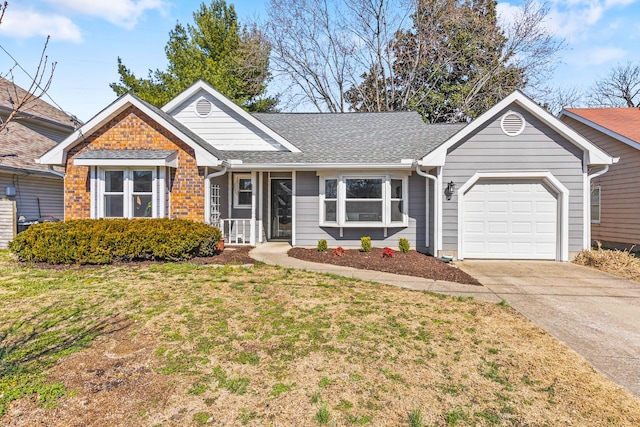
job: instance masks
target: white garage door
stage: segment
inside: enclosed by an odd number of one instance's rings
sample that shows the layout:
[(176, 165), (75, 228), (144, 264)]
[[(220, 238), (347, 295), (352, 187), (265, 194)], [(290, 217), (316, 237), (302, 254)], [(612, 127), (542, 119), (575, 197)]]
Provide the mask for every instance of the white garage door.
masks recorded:
[(557, 197), (545, 184), (538, 180), (519, 180), (515, 181), (478, 181), (464, 196), (463, 239), (462, 256), (468, 258), (527, 259), (556, 259), (557, 239)]

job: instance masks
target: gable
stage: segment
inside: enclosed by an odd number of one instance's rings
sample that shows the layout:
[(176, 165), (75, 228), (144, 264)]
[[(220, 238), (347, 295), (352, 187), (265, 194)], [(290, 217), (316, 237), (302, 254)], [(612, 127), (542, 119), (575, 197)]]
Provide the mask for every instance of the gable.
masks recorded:
[(283, 145), (248, 121), (247, 118), (230, 109), (224, 104), (207, 92), (200, 90), (188, 98), (171, 113), (172, 116), (218, 150), (231, 151), (289, 151)]

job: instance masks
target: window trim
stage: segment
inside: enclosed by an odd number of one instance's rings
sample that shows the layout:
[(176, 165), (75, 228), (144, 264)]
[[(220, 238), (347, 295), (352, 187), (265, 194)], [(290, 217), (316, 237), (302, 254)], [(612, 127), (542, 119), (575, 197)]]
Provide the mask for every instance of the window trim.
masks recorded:
[[(408, 212), (402, 212), (403, 221), (391, 221), (391, 213), (392, 201), (401, 201), (403, 207), (408, 206), (408, 175), (392, 174), (373, 173), (357, 173), (325, 174), (319, 175), (319, 225), (323, 227), (356, 228), (383, 228), (404, 227), (408, 226)], [(368, 199), (347, 199), (346, 194), (346, 179), (382, 179), (382, 221), (346, 221), (346, 204), (347, 200), (355, 201), (370, 200)], [(325, 216), (325, 201), (337, 201), (336, 221), (326, 221)], [(325, 196), (325, 184), (327, 180), (337, 180), (337, 199), (327, 199)], [(402, 180), (402, 198), (398, 199), (391, 194), (391, 180)], [(380, 199), (369, 199), (376, 202)], [(408, 211), (404, 207), (403, 210)]]
[[(249, 202), (248, 204), (241, 204), (239, 201), (240, 193), (246, 193), (253, 194), (253, 182), (251, 174), (239, 173), (233, 174), (233, 209), (251, 209), (253, 203)], [(244, 190), (240, 191), (240, 180), (248, 180), (251, 184), (251, 188), (248, 190)]]
[[(601, 200), (602, 194), (601, 185), (594, 185), (590, 192), (590, 208), (591, 224), (601, 224), (601, 216), (602, 198)], [(592, 213), (593, 207), (597, 205), (593, 203), (593, 192), (597, 190), (598, 196), (597, 204), (598, 210), (598, 218), (594, 220)]]
[[(133, 199), (134, 195), (150, 194), (148, 192), (134, 192), (133, 175), (134, 171), (152, 171), (152, 189), (151, 194), (152, 200), (151, 218), (157, 218), (161, 207), (156, 206), (159, 200), (158, 189), (159, 171), (154, 167), (106, 167), (98, 169), (97, 177), (98, 181), (98, 188), (96, 200), (97, 201), (96, 218), (124, 218), (128, 219), (139, 218), (150, 218), (148, 217), (133, 217)], [(123, 198), (123, 217), (112, 217), (106, 216), (105, 208), (106, 210), (105, 196), (110, 194), (113, 195), (121, 195)], [(106, 172), (113, 171), (123, 172), (123, 192), (106, 192)]]

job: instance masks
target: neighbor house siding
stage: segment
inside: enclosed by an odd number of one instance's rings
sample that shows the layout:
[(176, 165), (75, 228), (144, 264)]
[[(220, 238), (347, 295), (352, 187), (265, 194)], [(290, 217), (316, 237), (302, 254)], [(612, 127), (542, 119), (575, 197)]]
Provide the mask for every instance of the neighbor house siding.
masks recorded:
[(618, 163), (611, 165), (608, 172), (591, 180), (593, 186), (601, 186), (601, 215), (599, 224), (591, 223), (591, 239), (610, 244), (634, 245), (640, 243), (640, 193), (638, 189), (640, 185), (640, 151), (571, 118), (564, 116), (563, 121), (612, 156), (621, 158)]
[[(266, 134), (248, 122), (248, 120), (230, 109), (221, 102), (206, 92), (199, 92), (192, 96), (172, 112), (172, 116), (216, 148), (222, 150), (247, 151), (274, 151), (280, 148), (279, 144)], [(212, 106), (211, 113), (204, 118), (196, 113), (196, 103), (202, 98), (208, 100)]]
[(28, 219), (35, 219), (41, 216), (52, 216), (61, 220), (64, 216), (63, 201), (63, 182), (62, 178), (54, 177), (47, 177), (40, 175), (29, 175), (0, 173), (0, 190), (4, 196), (6, 187), (16, 187), (16, 196), (7, 198), (16, 202), (17, 217), (23, 216)]
[[(525, 110), (512, 105), (496, 115), (478, 130), (449, 151), (443, 171), (442, 192), (450, 180), (454, 182), (458, 190), (477, 172), (504, 171), (550, 171), (569, 191), (569, 252), (581, 251), (583, 247), (583, 151), (577, 147)], [(458, 192), (456, 191), (450, 201), (443, 197), (443, 250), (453, 252), (458, 251)], [(501, 129), (500, 122), (502, 116), (509, 110), (522, 114), (527, 122), (525, 129), (520, 135), (513, 137), (505, 135)]]
[(66, 170), (64, 199), (65, 219), (90, 218), (90, 168), (86, 166), (74, 166), (73, 158), (78, 154), (90, 150), (122, 150), (131, 149), (178, 150), (177, 160), (178, 164), (177, 169), (170, 169), (170, 202), (169, 217), (195, 220), (202, 222), (204, 217), (204, 177), (205, 169), (197, 166), (193, 149), (166, 130), (137, 108), (129, 107), (90, 135), (85, 136), (85, 140), (69, 151)]
[(296, 246), (316, 246), (319, 239), (326, 239), (330, 246), (360, 247), (361, 236), (371, 236), (374, 246), (382, 246), (397, 247), (399, 238), (403, 237), (408, 239), (412, 248), (424, 250), (426, 245), (425, 212), (425, 178), (415, 175), (409, 176), (409, 194), (407, 202), (409, 206), (409, 218), (407, 227), (395, 227), (387, 229), (387, 237), (384, 236), (384, 228), (343, 228), (343, 236), (340, 238), (340, 229), (331, 227), (319, 227), (319, 221), (320, 210), (319, 203), (319, 179), (315, 172), (305, 172), (296, 173)]

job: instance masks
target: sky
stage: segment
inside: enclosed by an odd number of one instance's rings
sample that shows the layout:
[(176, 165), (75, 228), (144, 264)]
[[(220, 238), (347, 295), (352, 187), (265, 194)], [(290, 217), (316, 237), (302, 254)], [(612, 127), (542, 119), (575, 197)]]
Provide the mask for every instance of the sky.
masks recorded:
[[(203, 0), (9, 0), (9, 7), (0, 26), (0, 76), (17, 63), (32, 75), (36, 69), (47, 35), (51, 37), (46, 52), (49, 62), (55, 61), (56, 67), (51, 87), (45, 100), (86, 122), (117, 98), (108, 84), (118, 81), (117, 58), (121, 57), (125, 65), (139, 77), (146, 77), (149, 70), (165, 69), (167, 64), (164, 48), (170, 32), (178, 22), (185, 24), (192, 22), (192, 13), (199, 8)], [(546, 24), (552, 32), (566, 40), (567, 48), (561, 52), (559, 64), (550, 83), (556, 87), (586, 89), (597, 79), (605, 77), (615, 65), (640, 62), (640, 0), (549, 0), (551, 9)], [(266, 19), (266, 0), (226, 0), (234, 5), (242, 24)], [(507, 18), (520, 3), (520, 0), (499, 1), (498, 12)], [(25, 72), (14, 66), (14, 80), (23, 87), (28, 86), (28, 78)]]

